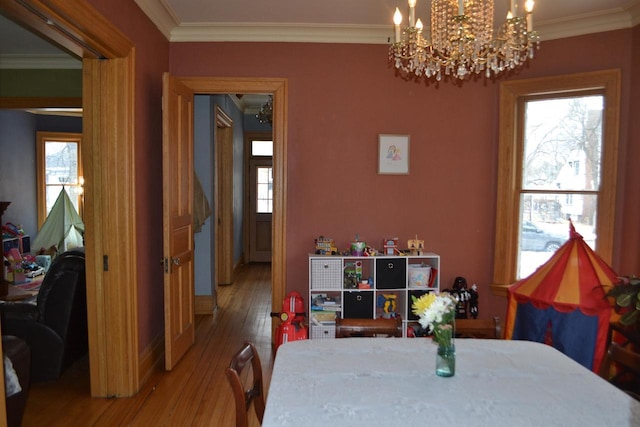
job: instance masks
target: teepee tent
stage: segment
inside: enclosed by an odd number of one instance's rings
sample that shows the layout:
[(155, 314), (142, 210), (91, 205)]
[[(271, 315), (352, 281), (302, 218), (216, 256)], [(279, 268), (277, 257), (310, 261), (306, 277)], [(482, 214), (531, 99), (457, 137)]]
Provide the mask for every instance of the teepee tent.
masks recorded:
[(575, 231), (574, 225), (570, 223), (570, 238), (549, 260), (528, 277), (510, 285), (508, 292), (508, 305), (505, 326), (506, 339), (518, 339), (549, 343), (582, 365), (595, 371), (599, 368), (606, 347), (609, 324), (612, 312), (610, 304), (605, 297), (606, 292), (602, 285), (609, 286), (617, 283), (617, 275), (584, 241), (581, 235)]
[(55, 245), (60, 253), (76, 247), (84, 247), (83, 240), (84, 224), (74, 207), (72, 202), (69, 197), (67, 191), (62, 189), (42, 227), (31, 245), (34, 250), (47, 249)]

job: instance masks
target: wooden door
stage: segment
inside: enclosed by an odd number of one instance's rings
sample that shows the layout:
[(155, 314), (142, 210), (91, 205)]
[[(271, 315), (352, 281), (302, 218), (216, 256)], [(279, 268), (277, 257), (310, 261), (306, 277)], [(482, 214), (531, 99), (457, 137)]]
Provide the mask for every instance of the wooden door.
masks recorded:
[(165, 368), (170, 371), (195, 342), (194, 315), (194, 286), (193, 191), (193, 91), (166, 72), (163, 78), (163, 192), (164, 282), (165, 337)]
[(252, 158), (250, 162), (249, 195), (250, 201), (249, 205), (250, 209), (249, 230), (249, 258), (250, 262), (271, 262), (272, 250), (272, 220), (273, 198), (273, 181), (272, 158), (265, 158)]

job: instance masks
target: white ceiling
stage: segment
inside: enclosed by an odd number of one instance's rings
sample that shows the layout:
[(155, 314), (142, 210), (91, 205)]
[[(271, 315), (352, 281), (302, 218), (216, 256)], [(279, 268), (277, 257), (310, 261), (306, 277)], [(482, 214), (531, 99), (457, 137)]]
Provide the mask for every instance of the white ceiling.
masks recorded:
[[(393, 35), (392, 15), (397, 6), (406, 15), (408, 8), (406, 0), (324, 0), (316, 1), (286, 0), (235, 0), (231, 1), (201, 0), (135, 0), (144, 12), (150, 17), (170, 41), (238, 41), (333, 42), (386, 44)], [(535, 26), (544, 40), (630, 27), (640, 23), (640, 0), (536, 0), (534, 15)], [(425, 0), (418, 0), (415, 14), (428, 24), (430, 2)], [(495, 20), (506, 15), (510, 0), (495, 0)], [(525, 0), (517, 0), (522, 9)]]
[[(367, 43), (386, 44), (393, 35), (392, 14), (397, 6), (406, 16), (406, 0), (323, 0), (314, 2), (297, 0), (134, 0), (170, 41), (257, 41)], [(631, 27), (640, 23), (640, 0), (536, 0), (534, 15), (535, 28), (544, 40)], [(0, 15), (0, 68), (11, 68), (35, 55), (46, 56), (47, 66), (69, 67), (69, 62), (63, 53), (45, 41), (17, 26)], [(415, 14), (425, 22), (429, 22), (429, 1), (418, 0)], [(495, 21), (506, 14), (509, 0), (495, 0)], [(523, 5), (525, 0), (516, 0)]]

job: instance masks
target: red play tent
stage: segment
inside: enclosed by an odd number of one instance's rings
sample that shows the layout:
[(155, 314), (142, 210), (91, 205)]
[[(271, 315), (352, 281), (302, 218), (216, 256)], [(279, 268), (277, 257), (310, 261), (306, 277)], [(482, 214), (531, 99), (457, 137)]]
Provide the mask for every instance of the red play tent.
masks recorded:
[(520, 280), (509, 287), (509, 300), (505, 328), (506, 338), (543, 342), (547, 342), (584, 366), (595, 371), (599, 368), (607, 344), (608, 330), (612, 309), (605, 296), (606, 291), (601, 285), (610, 286), (618, 282), (617, 275), (584, 241), (570, 223), (570, 238), (549, 260), (528, 277)]

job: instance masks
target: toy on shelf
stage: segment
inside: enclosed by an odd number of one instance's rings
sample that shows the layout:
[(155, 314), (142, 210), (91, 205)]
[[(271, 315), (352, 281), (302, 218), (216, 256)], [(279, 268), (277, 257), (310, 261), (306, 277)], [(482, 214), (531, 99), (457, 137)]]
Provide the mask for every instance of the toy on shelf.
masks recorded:
[(410, 250), (410, 254), (413, 256), (418, 256), (423, 255), (424, 251), (424, 240), (419, 240), (416, 235), (415, 239), (408, 240), (408, 249)]
[(392, 255), (401, 254), (401, 252), (398, 247), (398, 239), (399, 238), (396, 237), (392, 238), (388, 238), (384, 239), (383, 243), (384, 251), (384, 255)]
[(315, 244), (316, 254), (325, 255), (334, 255), (339, 253), (338, 249), (336, 248), (334, 240), (330, 238), (325, 238), (324, 236), (320, 236), (315, 239)]
[(396, 312), (397, 304), (397, 294), (380, 294), (377, 299), (377, 304), (378, 308), (382, 308), (383, 313), (382, 313), (381, 317), (386, 318), (396, 318), (397, 314)]
[(355, 241), (351, 243), (351, 255), (354, 256), (364, 256), (364, 252), (366, 247), (366, 243), (362, 241), (359, 240), (359, 236), (360, 235), (356, 234), (355, 239)]

